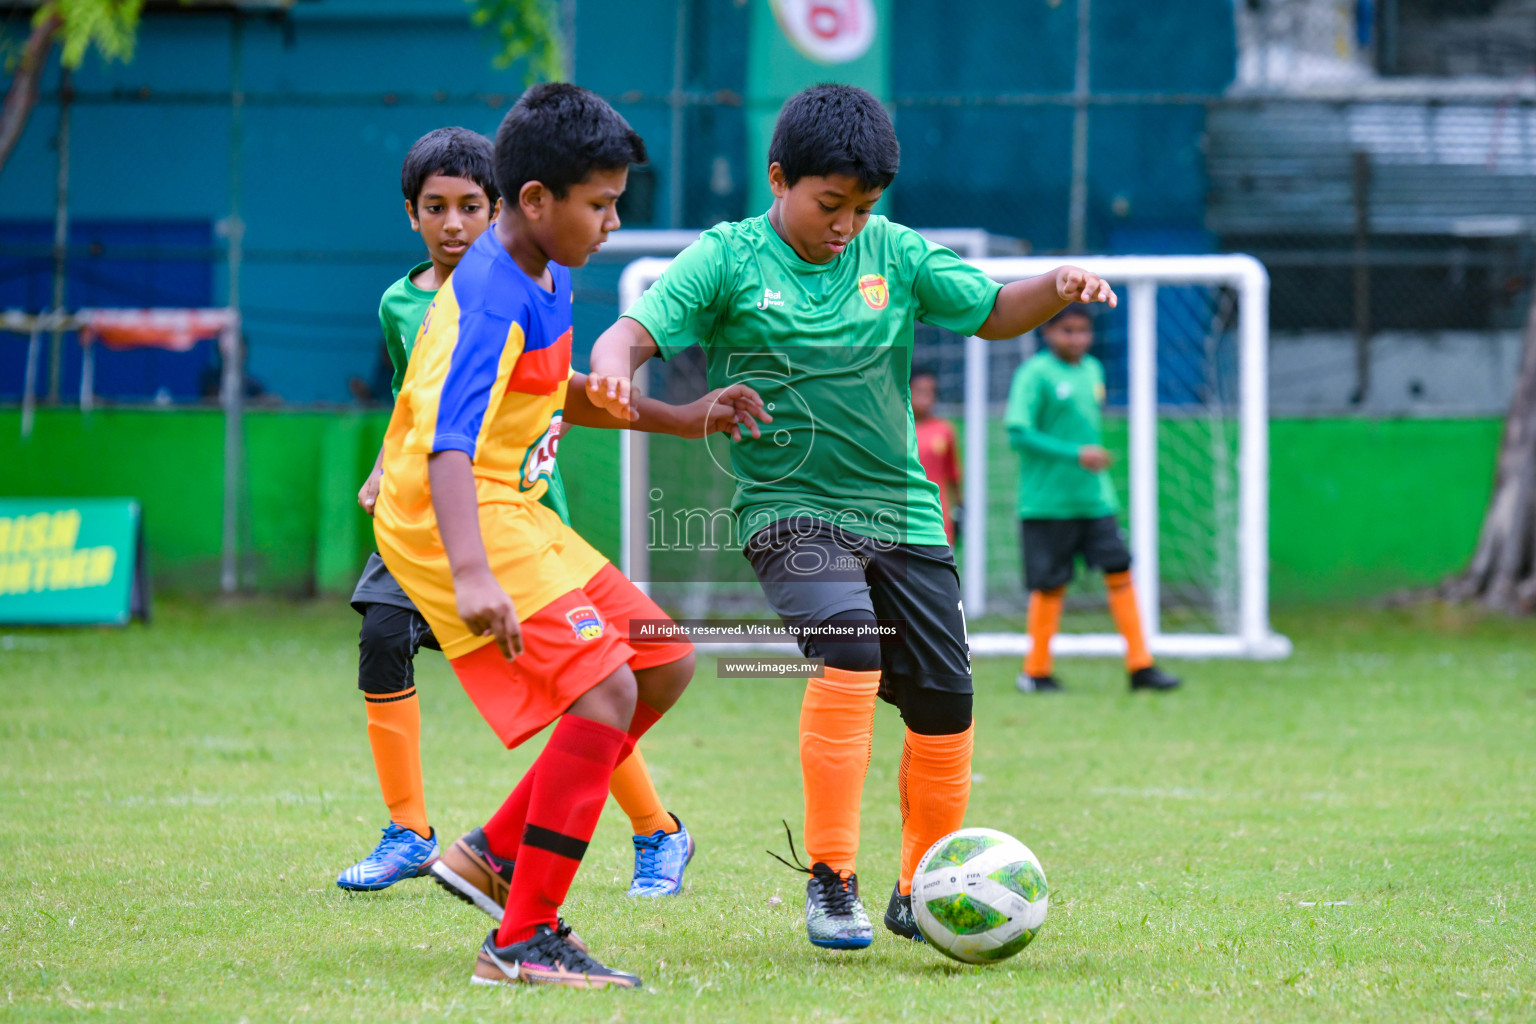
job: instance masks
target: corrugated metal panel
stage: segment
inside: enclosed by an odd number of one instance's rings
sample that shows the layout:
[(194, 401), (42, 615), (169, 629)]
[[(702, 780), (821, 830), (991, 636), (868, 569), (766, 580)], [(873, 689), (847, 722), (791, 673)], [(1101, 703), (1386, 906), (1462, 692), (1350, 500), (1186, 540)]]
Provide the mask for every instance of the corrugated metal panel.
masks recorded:
[(1364, 152), (1371, 157), (1369, 212), (1371, 231), (1380, 234), (1500, 234), (1536, 232), (1536, 107), (1523, 101), (1503, 104), (1329, 104), (1286, 102), (1214, 108), (1208, 120), (1209, 228), (1217, 234), (1269, 233), (1274, 234), (1351, 233), (1355, 223), (1352, 175), (1353, 153)]

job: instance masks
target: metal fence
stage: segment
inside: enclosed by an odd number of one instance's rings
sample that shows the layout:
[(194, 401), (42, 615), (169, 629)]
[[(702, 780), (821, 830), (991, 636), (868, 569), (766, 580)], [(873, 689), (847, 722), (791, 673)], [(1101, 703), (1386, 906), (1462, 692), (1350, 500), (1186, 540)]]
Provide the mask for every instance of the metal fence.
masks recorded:
[[(1272, 409), (1277, 413), (1499, 413), (1505, 405), (1536, 262), (1536, 80), (1520, 70), (1536, 63), (1536, 0), (1205, 0), (1159, 14), (1123, 0), (984, 1), (964, 20), (936, 0), (892, 0), (891, 108), (904, 146), (903, 169), (883, 208), (905, 224), (975, 227), (1011, 241), (1012, 252), (1253, 253), (1272, 274)], [(243, 239), (220, 220), (188, 233), (128, 236), (107, 221), (76, 221), (61, 248), (52, 223), (0, 224), (0, 304), (40, 310), (50, 306), (56, 265), (67, 267), (70, 307), (86, 303), (81, 290), (113, 292), (95, 305), (128, 305), (125, 295), (173, 293), (175, 280), (217, 290), (241, 240), (242, 303), (257, 378), (312, 360), (313, 375), (350, 376), (356, 401), (376, 400), (379, 350), (372, 307), (381, 280), (421, 258), (411, 250), (351, 245), (345, 232), (323, 246), (257, 235), (256, 212)], [(654, 59), (672, 63), (671, 90), (604, 91), (648, 135), (656, 163), (636, 174), (625, 212), (630, 226), (693, 228), (758, 212), (747, 208), (747, 117), (743, 65), (746, 4), (677, 0), (674, 46)], [(456, 92), (401, 78), (399, 90), (310, 93), (269, 85), (242, 91), (238, 106), (212, 88), (146, 96), (82, 89), (74, 105), (119, 119), (205, 120), (223, 109), (242, 110), (249, 135), (295, 120), (339, 125), (370, 119), (408, 140), (419, 123), (492, 123), (509, 95)], [(197, 373), (158, 363), (154, 369), (101, 367), (97, 387), (107, 400), (193, 399)], [(577, 335), (588, 342), (617, 311), (617, 262), (595, 265), (577, 276)], [(940, 370), (941, 401), (960, 402), (958, 339), (924, 331), (918, 358)], [(577, 19), (577, 80), (615, 81), (611, 61)], [(22, 340), (0, 338), (0, 399), (19, 394)], [(332, 286), (324, 304), (274, 285), (297, 268)], [(1101, 356), (1114, 370), (1123, 324), (1109, 324)], [(58, 94), (46, 96), (33, 117), (47, 126), (61, 113)], [(247, 168), (244, 194), (271, 187)], [(339, 383), (321, 397), (345, 399)]]

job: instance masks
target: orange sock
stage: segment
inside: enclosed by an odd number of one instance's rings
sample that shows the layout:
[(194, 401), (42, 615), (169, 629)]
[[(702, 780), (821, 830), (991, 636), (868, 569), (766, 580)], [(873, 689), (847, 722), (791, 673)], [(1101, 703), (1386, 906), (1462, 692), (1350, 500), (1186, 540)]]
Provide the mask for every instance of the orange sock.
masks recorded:
[(1147, 646), (1141, 624), (1134, 586), (1129, 571), (1117, 573), (1108, 573), (1105, 577), (1108, 593), (1108, 604), (1118, 629), (1127, 642), (1126, 661), (1128, 670), (1133, 672), (1152, 665), (1154, 660)]
[(368, 721), (368, 733), (381, 790), (393, 822), (426, 838), (431, 834), (426, 811), (420, 752), (420, 712), (417, 694), (414, 688), (399, 694), (364, 694)]
[(938, 839), (962, 827), (971, 785), (971, 764), (974, 741), (974, 723), (962, 733), (938, 736), (918, 734), (907, 730), (898, 777), (902, 823), (902, 846), (898, 886), (901, 893), (910, 893), (913, 875), (921, 858)]
[(805, 848), (809, 863), (821, 862), (838, 871), (854, 871), (859, 838), (862, 790), (871, 755), (874, 711), (880, 675), (879, 671), (848, 671), (827, 667), (822, 677), (810, 679), (803, 701), (800, 725), (800, 747), (805, 803)]
[(1028, 610), (1028, 631), (1032, 641), (1032, 647), (1023, 664), (1025, 674), (1032, 677), (1045, 677), (1051, 675), (1052, 663), (1050, 644), (1059, 627), (1065, 588), (1031, 592)]
[(609, 790), (623, 811), (630, 819), (635, 835), (649, 835), (659, 830), (669, 834), (677, 831), (677, 824), (662, 804), (640, 750), (636, 747), (628, 757), (615, 768), (609, 782)]

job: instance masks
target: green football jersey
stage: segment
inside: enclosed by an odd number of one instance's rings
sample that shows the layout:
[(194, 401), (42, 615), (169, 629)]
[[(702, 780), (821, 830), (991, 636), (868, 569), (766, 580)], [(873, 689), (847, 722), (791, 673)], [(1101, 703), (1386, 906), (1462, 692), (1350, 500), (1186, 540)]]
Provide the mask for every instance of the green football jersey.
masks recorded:
[(1102, 444), (1102, 409), (1105, 397), (1103, 364), (1087, 354), (1076, 365), (1067, 363), (1045, 348), (1018, 367), (1010, 388), (1005, 419), (1011, 445), (1019, 452), (1021, 464), (1018, 507), (1020, 519), (1095, 518), (1119, 513), (1116, 491), (1107, 472), (1094, 472), (1082, 467), (1077, 458), (1081, 446)]
[(394, 371), (391, 382), (392, 395), (397, 398), (403, 384), (409, 359), (421, 323), (437, 293), (414, 285), (412, 278), (430, 269), (432, 264), (428, 261), (416, 265), (407, 274), (387, 288), (380, 299), (379, 316), (381, 330)]
[[(433, 266), (428, 260), (413, 267), (409, 273), (391, 285), (381, 296), (379, 315), (381, 330), (394, 371), (391, 383), (392, 395), (397, 399), (404, 381), (409, 359), (422, 322), (437, 292), (423, 289), (413, 283), (412, 278)], [(546, 491), (540, 501), (556, 513), (566, 524), (570, 524), (568, 504), (557, 462), (552, 470)]]
[(806, 263), (775, 231), (766, 215), (709, 229), (677, 259), (626, 314), (646, 328), (666, 359), (697, 343), (705, 348), (710, 388), (745, 382), (760, 392), (775, 421), (757, 438), (731, 444), (731, 468), (736, 481), (733, 503), (742, 541), (776, 520), (808, 513), (872, 539), (924, 545), (947, 545), (937, 487), (926, 478), (918, 458), (908, 386), (916, 321), (970, 335), (988, 318), (1000, 286), (951, 251), (931, 243), (915, 231), (874, 215), (840, 255), (827, 264)]

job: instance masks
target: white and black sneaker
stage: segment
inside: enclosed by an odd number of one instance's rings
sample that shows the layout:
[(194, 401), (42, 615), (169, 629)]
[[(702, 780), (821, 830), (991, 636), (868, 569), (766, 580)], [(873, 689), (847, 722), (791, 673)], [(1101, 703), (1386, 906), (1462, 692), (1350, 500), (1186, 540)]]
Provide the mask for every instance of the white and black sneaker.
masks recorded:
[(1131, 691), (1142, 690), (1149, 690), (1157, 692), (1164, 692), (1179, 688), (1182, 681), (1178, 678), (1164, 671), (1153, 664), (1137, 670), (1129, 674), (1129, 683)]
[(858, 881), (855, 873), (843, 874), (818, 861), (810, 870), (811, 876), (807, 883), (806, 919), (809, 942), (818, 947), (832, 949), (861, 949), (872, 944), (872, 925), (859, 897)]
[(845, 875), (818, 861), (807, 869), (798, 857), (789, 826), (785, 821), (784, 825), (793, 862), (769, 851), (769, 855), (794, 870), (807, 874), (806, 923), (809, 941), (818, 947), (832, 949), (862, 949), (871, 945), (873, 936), (872, 925), (859, 897), (858, 880), (855, 873), (849, 872)]
[(1064, 688), (1059, 680), (1054, 675), (1036, 676), (1020, 673), (1016, 680), (1016, 687), (1022, 694), (1062, 692)]

